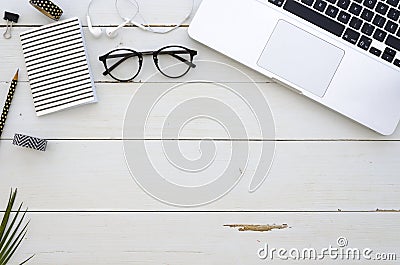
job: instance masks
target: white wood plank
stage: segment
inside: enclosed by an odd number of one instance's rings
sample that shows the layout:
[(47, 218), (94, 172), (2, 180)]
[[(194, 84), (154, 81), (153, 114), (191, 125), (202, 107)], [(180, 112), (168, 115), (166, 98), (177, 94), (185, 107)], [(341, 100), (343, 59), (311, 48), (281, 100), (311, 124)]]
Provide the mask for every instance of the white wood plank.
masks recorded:
[[(352, 210), (373, 211), (377, 209), (400, 210), (400, 179), (398, 175), (400, 164), (398, 153), (400, 143), (396, 142), (277, 142), (275, 161), (265, 182), (255, 193), (248, 193), (248, 187), (258, 159), (253, 153), (243, 177), (237, 186), (227, 195), (214, 203), (193, 209), (200, 210), (239, 210), (292, 211), (323, 211)], [(131, 177), (124, 159), (122, 141), (50, 141), (46, 153), (40, 153), (12, 146), (11, 141), (2, 141), (0, 148), (1, 173), (0, 178), (0, 202), (6, 201), (10, 187), (20, 188), (20, 199), (26, 202), (31, 210), (182, 210), (182, 208), (165, 205), (146, 194)], [(160, 149), (160, 141), (149, 141), (149, 152), (156, 167), (165, 178), (187, 176), (187, 173), (177, 173), (165, 165), (165, 157)], [(208, 176), (218, 176), (226, 166), (230, 156), (225, 154), (230, 150), (230, 142), (220, 141), (216, 143), (218, 157), (209, 171), (205, 171)], [(198, 141), (181, 141), (181, 147), (188, 158), (195, 158), (199, 156)], [(251, 152), (260, 147), (260, 142), (250, 142)]]
[[(256, 252), (266, 241), (277, 247), (327, 247), (335, 242), (338, 236), (347, 236), (351, 247), (370, 247), (377, 251), (398, 251), (399, 239), (399, 203), (400, 195), (398, 143), (400, 130), (390, 137), (382, 137), (355, 123), (283, 88), (261, 75), (189, 39), (186, 26), (164, 36), (148, 33), (135, 28), (124, 28), (116, 39), (110, 40), (104, 37), (95, 41), (84, 28), (93, 73), (98, 87), (100, 103), (39, 118), (34, 114), (18, 33), (51, 22), (23, 0), (2, 2), (3, 9), (20, 13), (22, 17), (13, 32), (15, 38), (8, 40), (0, 39), (0, 57), (4, 66), (0, 69), (0, 103), (5, 97), (10, 79), (17, 68), (21, 68), (19, 85), (3, 137), (8, 140), (0, 140), (0, 209), (4, 209), (4, 205), (11, 187), (19, 187), (19, 201), (24, 201), (32, 210), (157, 211), (170, 210), (174, 211), (191, 210), (167, 206), (148, 196), (133, 180), (124, 161), (121, 138), (123, 117), (131, 95), (138, 89), (138, 84), (102, 84), (112, 80), (101, 75), (102, 67), (97, 56), (117, 47), (125, 46), (140, 50), (151, 50), (173, 43), (185, 45), (199, 51), (198, 59), (220, 61), (238, 68), (259, 82), (274, 114), (278, 139), (296, 141), (278, 141), (275, 161), (267, 180), (259, 191), (251, 195), (247, 192), (251, 174), (256, 162), (251, 159), (242, 181), (229, 194), (213, 204), (193, 209), (207, 212), (201, 213), (110, 213), (96, 214), (74, 213), (28, 213), (32, 221), (28, 236), (13, 264), (32, 253), (37, 253), (31, 264), (266, 264), (257, 258)], [(150, 23), (167, 25), (176, 22), (187, 10), (189, 0), (159, 1), (139, 0)], [(51, 139), (47, 153), (40, 153), (12, 146), (10, 139), (16, 131)], [(112, 11), (114, 1), (95, 1), (92, 20), (95, 25), (116, 26), (121, 21)], [(220, 139), (226, 138), (219, 128), (198, 121), (184, 131), (182, 138), (201, 138), (205, 136)], [(266, 232), (239, 232), (223, 224), (288, 224), (291, 228)], [(88, 0), (80, 1), (58, 1), (65, 11), (64, 19), (78, 15), (86, 26), (85, 16)], [(179, 141), (187, 157), (199, 156), (198, 143), (194, 141)], [(183, 80), (210, 79), (215, 70), (198, 68)], [(146, 58), (142, 72), (136, 81), (143, 82), (156, 71), (150, 58)], [(209, 213), (215, 210), (296, 211), (293, 213)], [(148, 136), (159, 140), (158, 129), (165, 114), (152, 120)], [(242, 83), (241, 77), (218, 73), (215, 81), (226, 83)], [(151, 141), (151, 148), (156, 162), (162, 165), (163, 157), (159, 147), (160, 141)], [(228, 160), (223, 151), (213, 170), (223, 166)], [(378, 208), (394, 212), (340, 213), (336, 211), (374, 211)], [(218, 141), (217, 147), (229, 151), (229, 141)], [(255, 127), (249, 126), (249, 138), (258, 139)], [(393, 141), (334, 141), (339, 139), (372, 140), (397, 140)], [(254, 141), (249, 146), (256, 151), (262, 143)], [(335, 211), (334, 213), (303, 213), (298, 211)], [(172, 80), (157, 78), (151, 81), (163, 84)], [(236, 104), (235, 99), (227, 97), (226, 102)], [(353, 264), (376, 264), (362, 261)], [(321, 264), (333, 264), (329, 259)], [(56, 139), (73, 139), (68, 141)], [(277, 261), (282, 264), (288, 261)]]
[[(109, 39), (104, 36), (99, 39), (95, 39), (86, 27), (84, 33), (91, 68), (95, 81), (114, 82), (113, 78), (102, 76), (104, 69), (103, 65), (98, 59), (98, 57), (118, 47), (127, 47), (139, 51), (157, 50), (167, 45), (176, 44), (188, 47), (197, 50), (199, 54), (194, 58), (197, 60), (209, 60), (222, 62), (239, 69), (252, 77), (255, 81), (264, 82), (271, 82), (268, 78), (222, 55), (191, 39), (187, 33), (187, 28), (181, 28), (164, 35), (155, 34), (143, 31), (136, 28), (123, 28), (115, 39)], [(14, 37), (10, 40), (0, 39), (0, 56), (3, 60), (4, 67), (0, 70), (0, 81), (8, 82), (13, 75), (17, 67), (21, 68), (19, 81), (28, 81), (21, 45), (20, 45), (18, 34), (32, 28), (30, 27), (23, 27), (21, 28), (15, 28), (13, 32)], [(216, 81), (243, 82), (243, 78), (239, 76), (227, 76), (220, 72), (217, 76), (214, 69), (206, 69), (196, 68), (181, 80), (191, 80), (212, 78), (216, 78)], [(144, 81), (158, 71), (155, 66), (151, 57), (146, 57), (143, 64), (143, 68), (140, 74), (135, 81), (140, 82)], [(165, 82), (169, 82), (176, 81), (165, 77), (161, 77), (152, 81)]]
[[(262, 84), (263, 90), (271, 105), (277, 125), (277, 134), (279, 138), (303, 139), (399, 139), (400, 130), (396, 130), (393, 137), (383, 137), (333, 112), (278, 85), (271, 86)], [(125, 29), (117, 39), (111, 40), (105, 38), (95, 40), (85, 31), (87, 37), (89, 57), (92, 71), (97, 82), (112, 81), (109, 77), (102, 76), (103, 66), (98, 60), (98, 56), (118, 46), (126, 46), (141, 50), (155, 49), (172, 43), (176, 43), (191, 47), (199, 51), (198, 60), (213, 60), (225, 63), (242, 71), (258, 82), (269, 83), (269, 79), (223, 56), (195, 42), (188, 37), (185, 29), (180, 29), (161, 38), (157, 35), (133, 29)], [(0, 94), (4, 98), (8, 85), (7, 83), (14, 73), (16, 68), (20, 67), (20, 81), (27, 81), (27, 77), (19, 41), (14, 38), (10, 41), (0, 39), (0, 54), (5, 66), (0, 69)], [(206, 69), (197, 68), (191, 71), (182, 81), (199, 80), (208, 80), (228, 83), (235, 82), (244, 82), (243, 78), (238, 75), (233, 76), (210, 67)], [(119, 87), (128, 87), (133, 92), (136, 86), (131, 84), (125, 85), (119, 83), (114, 86), (106, 86), (112, 90), (112, 96), (107, 92), (100, 99), (100, 105), (111, 97), (124, 97), (124, 103), (129, 95)], [(150, 76), (157, 72), (150, 57), (145, 60), (144, 67), (137, 81), (144, 81)], [(115, 109), (120, 112), (121, 108), (107, 108), (107, 112), (121, 120), (121, 113), (114, 113)], [(152, 79), (153, 82), (168, 82), (175, 81), (162, 77)], [(93, 137), (105, 137), (100, 129), (99, 133), (90, 131)], [(28, 28), (16, 28), (15, 33), (23, 31)], [(74, 120), (79, 118), (69, 115), (67, 116)], [(85, 137), (85, 133), (83, 133), (77, 137)], [(106, 136), (116, 138), (115, 134)], [(102, 85), (98, 85), (101, 94)], [(69, 137), (55, 135), (51, 137)], [(119, 94), (122, 90), (124, 95)], [(279, 123), (283, 124), (282, 128)]]
[[(124, 117), (131, 97), (139, 88), (140, 84), (96, 84), (99, 99), (98, 103), (56, 113), (38, 118), (35, 114), (30, 91), (28, 84), (20, 82), (18, 85), (5, 128), (3, 139), (11, 139), (15, 133), (22, 132), (43, 137), (47, 139), (121, 139)], [(400, 140), (400, 132), (399, 128), (391, 137), (381, 136), (370, 130), (324, 107), (294, 93), (274, 83), (259, 84), (260, 89), (268, 101), (273, 114), (276, 130), (276, 139), (292, 139), (296, 140), (309, 139), (331, 139), (394, 140)], [(260, 139), (259, 126), (254, 122), (247, 122), (254, 114), (235, 106), (243, 102), (239, 98), (228, 93), (219, 92), (200, 84), (197, 89), (210, 96), (223, 96), (225, 102), (240, 114), (245, 124), (250, 139)], [(207, 120), (200, 120), (192, 123), (183, 132), (181, 138), (199, 139), (205, 137), (219, 139), (230, 139), (222, 128)], [(147, 134), (148, 138), (161, 139), (159, 132), (167, 115), (171, 111), (170, 107), (164, 107), (165, 111), (155, 115), (150, 124)], [(181, 92), (180, 97), (166, 100), (166, 102), (179, 102), (194, 95), (193, 90), (188, 89)], [(9, 83), (0, 83), (0, 103), (5, 100)], [(173, 82), (166, 85), (174, 86)], [(245, 84), (242, 89), (248, 89)], [(160, 85), (154, 84), (154, 88)], [(134, 130), (140, 130), (139, 126)]]
[[(337, 247), (337, 237), (344, 236), (348, 241), (348, 248), (370, 248), (374, 253), (397, 253), (397, 261), (385, 261), (381, 264), (398, 264), (399, 254), (399, 213), (343, 213), (339, 214), (325, 213), (196, 213), (189, 214), (171, 213), (94, 214), (30, 214), (31, 221), (27, 237), (11, 264), (15, 264), (31, 254), (36, 254), (29, 264), (97, 264), (257, 264), (308, 264), (313, 261), (322, 264), (378, 264), (378, 261), (361, 259), (360, 261), (348, 260), (332, 260), (327, 256), (322, 260), (317, 261), (303, 260), (298, 261), (259, 259), (256, 252), (267, 243), (269, 247), (291, 249), (315, 248), (319, 253), (322, 248)], [(289, 228), (264, 232), (239, 232), (233, 228), (224, 227), (223, 225), (233, 223), (256, 224), (288, 224)]]
[[(171, 0), (167, 1), (147, 0), (138, 0), (142, 14), (150, 24), (161, 25), (170, 25), (178, 22), (185, 17), (191, 8), (192, 0)], [(31, 25), (41, 25), (55, 22), (43, 15), (31, 6), (28, 1), (20, 0), (13, 1), (3, 1), (2, 5), (3, 9), (20, 14), (20, 18), (16, 26)], [(92, 17), (92, 22), (95, 26), (99, 25), (112, 26), (118, 25), (122, 22), (115, 10), (114, 0), (100, 1), (93, 0), (92, 10), (90, 10)], [(61, 20), (73, 17), (77, 17), (81, 18), (84, 25), (87, 25), (86, 20), (86, 13), (89, 0), (73, 1), (68, 1), (54, 0), (53, 2), (60, 6), (64, 12)], [(129, 0), (119, 0), (122, 10), (130, 7), (127, 3)], [(195, 11), (202, 0), (195, 0)], [(122, 15), (129, 16), (129, 12)]]

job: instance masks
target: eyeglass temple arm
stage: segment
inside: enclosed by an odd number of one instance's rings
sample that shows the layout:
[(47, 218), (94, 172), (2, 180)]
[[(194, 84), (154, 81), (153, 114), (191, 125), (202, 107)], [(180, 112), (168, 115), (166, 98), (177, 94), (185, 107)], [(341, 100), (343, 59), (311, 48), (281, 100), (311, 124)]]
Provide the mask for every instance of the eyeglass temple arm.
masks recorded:
[[(177, 55), (177, 53), (187, 54), (187, 52), (179, 51), (162, 51), (158, 54), (166, 54), (170, 55), (175, 58), (181, 61), (182, 62), (183, 62), (189, 66), (193, 68), (197, 67), (196, 66), (195, 64)], [(193, 55), (195, 55), (198, 53), (196, 52), (197, 53)]]
[[(108, 74), (112, 71), (122, 63), (126, 60), (137, 55), (134, 54), (126, 53), (125, 54), (111, 55), (108, 56), (108, 58), (116, 58), (124, 56), (123, 58), (111, 66), (108, 70), (106, 69), (103, 73), (103, 75), (107, 75)], [(105, 60), (105, 57), (100, 57), (100, 60)]]

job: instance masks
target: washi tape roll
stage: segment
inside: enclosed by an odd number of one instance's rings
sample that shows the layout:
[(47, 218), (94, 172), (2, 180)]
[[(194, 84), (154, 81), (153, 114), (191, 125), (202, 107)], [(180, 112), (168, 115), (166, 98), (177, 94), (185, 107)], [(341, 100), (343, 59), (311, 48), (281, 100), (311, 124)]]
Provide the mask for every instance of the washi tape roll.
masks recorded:
[(49, 0), (31, 0), (28, 2), (42, 13), (48, 17), (54, 20), (58, 21), (63, 13), (62, 9)]
[(42, 139), (34, 137), (21, 134), (15, 134), (13, 141), (13, 144), (17, 146), (24, 147), (32, 149), (39, 151), (46, 151), (47, 144), (47, 140)]

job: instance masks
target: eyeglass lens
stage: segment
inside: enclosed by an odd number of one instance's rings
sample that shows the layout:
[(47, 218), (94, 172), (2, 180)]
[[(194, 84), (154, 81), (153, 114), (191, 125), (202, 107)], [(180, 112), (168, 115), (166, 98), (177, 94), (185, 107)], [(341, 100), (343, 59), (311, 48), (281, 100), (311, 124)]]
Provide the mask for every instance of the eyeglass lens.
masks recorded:
[(140, 57), (134, 52), (127, 49), (119, 49), (112, 52), (107, 56), (106, 61), (107, 70), (110, 75), (115, 79), (122, 81), (127, 81), (132, 79), (139, 73), (140, 67)]
[(190, 52), (188, 50), (178, 47), (168, 47), (160, 50), (157, 57), (158, 59), (158, 67), (160, 71), (165, 75), (169, 77), (174, 78), (180, 77), (187, 73), (191, 69), (191, 65), (189, 64), (192, 60)]

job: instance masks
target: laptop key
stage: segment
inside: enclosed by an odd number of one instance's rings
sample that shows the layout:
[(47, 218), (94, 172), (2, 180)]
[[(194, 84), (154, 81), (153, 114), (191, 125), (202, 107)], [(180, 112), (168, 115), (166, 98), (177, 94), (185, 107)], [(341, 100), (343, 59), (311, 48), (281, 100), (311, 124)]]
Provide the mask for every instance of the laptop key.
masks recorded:
[(324, 1), (320, 0), (316, 0), (316, 1), (313, 7), (315, 8), (313, 9), (319, 10), (317, 11), (323, 12), (325, 9), (327, 5), (328, 4)]
[(363, 5), (371, 9), (373, 9), (375, 6), (377, 2), (377, 0), (364, 0)]
[(385, 25), (386, 20), (385, 18), (377, 14), (376, 14), (374, 18), (372, 23), (377, 26), (379, 27), (383, 27), (384, 23)]
[(372, 35), (373, 32), (375, 28), (374, 26), (368, 23), (364, 23), (363, 28), (362, 26), (361, 32), (369, 36)]
[(389, 5), (393, 5), (391, 6), (397, 7), (400, 1), (398, 0), (388, 0), (386, 1)]
[(384, 53), (385, 53), (394, 57), (395, 57), (396, 53), (396, 51), (388, 47), (386, 47), (384, 51)]
[(385, 44), (397, 50), (398, 51), (400, 51), (400, 39), (391, 35), (389, 35), (385, 42)]
[(340, 12), (337, 19), (339, 20), (337, 21), (343, 22), (341, 23), (347, 24), (349, 20), (351, 15), (343, 11), (340, 11)]
[(361, 18), (369, 22), (372, 20), (374, 13), (371, 11), (367, 9), (365, 9), (362, 11)]
[(372, 42), (372, 39), (369, 38), (363, 35), (360, 39), (357, 46), (365, 50), (368, 50)]
[(395, 23), (389, 20), (388, 22), (387, 20), (387, 22), (384, 29), (389, 32), (394, 34), (396, 31), (398, 27), (398, 24)]
[(293, 0), (287, 0), (283, 6), (284, 9), (289, 12), (315, 25), (335, 35), (340, 37), (344, 30), (345, 26), (336, 21), (329, 18), (324, 15), (317, 12)]
[(379, 2), (376, 7), (375, 9), (376, 11), (377, 12), (383, 15), (385, 15), (387, 13), (389, 6), (381, 2)]
[(353, 14), (357, 16), (359, 15), (362, 9), (362, 7), (356, 3), (352, 3), (348, 11)]
[(399, 19), (400, 15), (400, 11), (396, 9), (392, 8), (391, 7), (387, 15), (388, 18), (393, 20), (396, 21)]
[[(351, 27), (357, 30), (359, 30), (361, 27), (363, 21), (360, 19), (356, 17), (352, 17), (351, 21), (350, 19), (350, 25), (349, 23), (350, 27)], [(339, 17), (340, 19), (340, 15), (339, 13)]]
[(281, 7), (283, 3), (283, 0), (269, 0), (267, 1), (279, 7)]
[(353, 44), (356, 44), (358, 39), (360, 35), (361, 34), (349, 28), (347, 28), (343, 36), (343, 39)]
[(370, 53), (376, 56), (380, 57), (381, 53), (382, 53), (381, 50), (378, 49), (374, 47), (371, 47), (370, 49)]
[(335, 18), (338, 13), (339, 9), (338, 8), (331, 5), (329, 5), (328, 8), (327, 8), (325, 13), (329, 16), (333, 18)]
[(336, 2), (336, 0), (326, 0), (330, 3), (335, 4)]
[(387, 33), (383, 31), (378, 28), (375, 31), (374, 36), (373, 34), (373, 38), (381, 42), (383, 42), (387, 34)]
[(383, 53), (381, 58), (385, 60), (385, 61), (392, 62), (394, 58), (394, 57), (388, 54)]
[(339, 0), (337, 4), (337, 6), (338, 6), (343, 9), (345, 10), (349, 7), (350, 3), (350, 0)]
[(309, 6), (312, 6), (314, 2), (314, 0), (301, 0), (301, 2)]
[(394, 61), (394, 65), (398, 67), (400, 67), (400, 60), (399, 59), (395, 59)]

